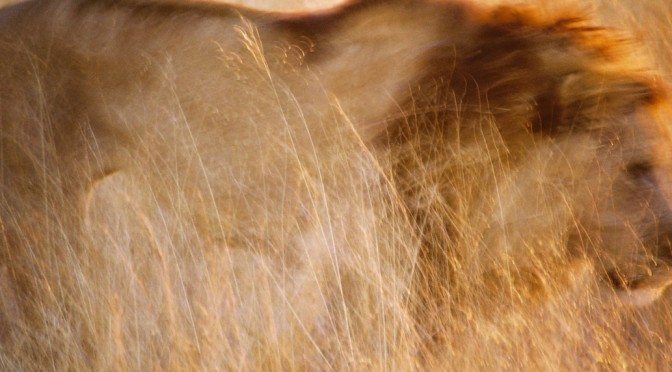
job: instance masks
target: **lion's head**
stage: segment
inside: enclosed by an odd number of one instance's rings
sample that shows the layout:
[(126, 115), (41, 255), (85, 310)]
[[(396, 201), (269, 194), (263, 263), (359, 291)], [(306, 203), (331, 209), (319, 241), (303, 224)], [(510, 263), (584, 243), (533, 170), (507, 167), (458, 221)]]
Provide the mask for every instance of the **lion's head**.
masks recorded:
[[(581, 16), (568, 16), (545, 19), (517, 9), (501, 8), (482, 17), (471, 37), (463, 43), (437, 47), (428, 58), (424, 75), (405, 107), (403, 118), (385, 132), (383, 142), (392, 150), (395, 176), (424, 239), (421, 255), (431, 264), (425, 279), (434, 288), (438, 281), (450, 282), (455, 293), (455, 282), (468, 283), (472, 274), (518, 282), (517, 276), (555, 275), (550, 267), (588, 259), (604, 282), (614, 287), (625, 301), (643, 305), (657, 298), (672, 281), (668, 266), (671, 253), (672, 213), (669, 202), (669, 133), (663, 118), (665, 94), (660, 82), (650, 73), (630, 67), (623, 56), (628, 46), (605, 30), (586, 26)], [(520, 274), (522, 266), (543, 274)]]

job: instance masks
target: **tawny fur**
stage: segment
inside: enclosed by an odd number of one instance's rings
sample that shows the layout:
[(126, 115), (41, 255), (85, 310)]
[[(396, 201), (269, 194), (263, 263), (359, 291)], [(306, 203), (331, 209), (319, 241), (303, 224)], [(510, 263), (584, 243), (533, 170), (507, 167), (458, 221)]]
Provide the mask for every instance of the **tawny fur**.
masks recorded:
[[(483, 9), (460, 2), (403, 1), (362, 1), (312, 14), (274, 14), (204, 2), (33, 0), (4, 10), (0, 20), (0, 119), (4, 241), (0, 263), (11, 270), (16, 292), (43, 293), (45, 283), (31, 277), (43, 263), (57, 261), (63, 252), (27, 252), (28, 232), (53, 238), (76, 255), (89, 249), (83, 239), (99, 211), (94, 204), (105, 181), (120, 178), (118, 186), (144, 215), (137, 229), (151, 231), (159, 225), (169, 231), (181, 223), (170, 216), (184, 217), (215, 250), (250, 251), (297, 269), (291, 292), (306, 304), (318, 303), (322, 292), (304, 286), (312, 274), (331, 270), (316, 267), (374, 231), (340, 231), (338, 227), (354, 215), (346, 189), (365, 189), (376, 202), (370, 202), (372, 222), (390, 213), (403, 215), (409, 239), (418, 248), (409, 272), (418, 295), (407, 293), (428, 335), (441, 327), (433, 316), (474, 288), (492, 293), (492, 303), (502, 300), (506, 288), (517, 288), (524, 298), (546, 298), (548, 275), (571, 280), (571, 268), (588, 261), (608, 289), (611, 285), (623, 299), (637, 304), (653, 302), (668, 285), (672, 215), (668, 205), (666, 159), (659, 151), (669, 138), (656, 117), (664, 102), (663, 90), (648, 72), (624, 65), (618, 50), (619, 41), (575, 15), (546, 18), (513, 8)], [(324, 321), (307, 310), (296, 317), (316, 317), (307, 323), (319, 333)], [(22, 306), (30, 319), (43, 317), (26, 302)], [(399, 260), (395, 252), (383, 252), (384, 259)], [(3, 271), (3, 289), (10, 275)]]

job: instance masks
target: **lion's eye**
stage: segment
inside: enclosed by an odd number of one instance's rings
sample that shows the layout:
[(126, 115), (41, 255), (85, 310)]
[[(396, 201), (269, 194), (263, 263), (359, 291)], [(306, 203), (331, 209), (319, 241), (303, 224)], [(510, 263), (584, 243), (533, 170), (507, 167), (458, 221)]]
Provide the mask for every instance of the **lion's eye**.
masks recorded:
[(648, 179), (652, 177), (654, 168), (654, 164), (652, 162), (644, 160), (646, 161), (638, 161), (631, 163), (627, 167), (627, 173), (631, 178), (638, 179)]

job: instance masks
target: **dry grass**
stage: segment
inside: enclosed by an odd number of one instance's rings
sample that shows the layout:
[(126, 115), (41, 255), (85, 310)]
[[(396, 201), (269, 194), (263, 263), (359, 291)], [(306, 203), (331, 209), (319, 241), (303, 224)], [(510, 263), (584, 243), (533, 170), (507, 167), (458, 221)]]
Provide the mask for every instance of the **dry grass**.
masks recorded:
[[(511, 226), (522, 226), (521, 216), (503, 215), (501, 231), (493, 231), (491, 210), (502, 207), (501, 195), (484, 185), (494, 185), (515, 204), (520, 185), (507, 167), (505, 146), (497, 141), (472, 148), (455, 148), (452, 166), (463, 168), (463, 175), (451, 184), (461, 202), (456, 209), (432, 200), (431, 220), (452, 220), (459, 239), (448, 233), (432, 237), (436, 243), (455, 246), (447, 258), (453, 269), (450, 293), (441, 293), (440, 307), (416, 311), (413, 276), (420, 238), (384, 175), (390, 174), (387, 163), (375, 163), (362, 150), (353, 134), (341, 134), (335, 157), (298, 153), (286, 148), (283, 154), (297, 158), (291, 171), (301, 174), (306, 207), (302, 218), (275, 221), (272, 213), (258, 216), (252, 228), (262, 230), (275, 225), (277, 239), (231, 241), (227, 223), (237, 218), (235, 209), (212, 212), (211, 194), (199, 194), (200, 204), (194, 205), (193, 191), (180, 188), (177, 175), (159, 190), (150, 177), (114, 175), (103, 180), (91, 197), (87, 221), (70, 221), (65, 195), (50, 195), (35, 213), (42, 219), (33, 226), (11, 221), (21, 228), (19, 240), (26, 253), (17, 258), (1, 256), (13, 262), (0, 270), (0, 323), (8, 326), (0, 331), (0, 370), (155, 370), (301, 370), (305, 369), (408, 370), (420, 368), (466, 370), (666, 370), (672, 365), (672, 300), (666, 298), (647, 309), (626, 308), (600, 284), (592, 266), (579, 262), (559, 266), (565, 249), (562, 230), (572, 216), (557, 203), (545, 204), (539, 212), (547, 220), (525, 223), (525, 235), (511, 239)], [(665, 0), (604, 0), (595, 7), (604, 21), (639, 34), (662, 72), (672, 78), (672, 6)], [(516, 267), (522, 262), (537, 270), (542, 294), (516, 285)], [(296, 238), (293, 228), (312, 224), (312, 233)], [(200, 215), (212, 216), (210, 233), (204, 235)], [(67, 227), (80, 222), (87, 228), (74, 238)], [(262, 156), (265, 160), (278, 156), (279, 144)], [(496, 285), (484, 273), (500, 270)], [(291, 97), (277, 97), (279, 105), (292, 105)], [(333, 120), (346, 123), (348, 118), (335, 113)], [(137, 168), (146, 170), (149, 165), (139, 158)], [(433, 326), (416, 327), (417, 318)], [(431, 180), (430, 169), (417, 176)], [(24, 294), (12, 288), (16, 279)], [(542, 195), (549, 200), (557, 200), (558, 195)]]

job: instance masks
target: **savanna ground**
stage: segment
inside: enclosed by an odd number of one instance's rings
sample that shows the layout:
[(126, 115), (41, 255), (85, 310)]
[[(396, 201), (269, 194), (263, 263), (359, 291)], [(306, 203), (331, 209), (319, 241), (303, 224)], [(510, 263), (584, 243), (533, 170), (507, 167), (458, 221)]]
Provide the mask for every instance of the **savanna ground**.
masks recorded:
[[(280, 266), (273, 260), (238, 249), (224, 249), (207, 236), (196, 236), (192, 220), (176, 218), (155, 225), (132, 203), (133, 185), (114, 179), (100, 186), (91, 203), (95, 210), (88, 235), (82, 238), (87, 249), (36, 266), (36, 276), (50, 282), (42, 297), (34, 300), (36, 314), (22, 314), (10, 298), (0, 299), (3, 314), (13, 326), (7, 345), (0, 345), (0, 368), (7, 370), (76, 369), (173, 369), (182, 370), (313, 369), (410, 370), (421, 366), (462, 370), (560, 370), (667, 370), (672, 363), (672, 300), (669, 295), (650, 307), (639, 309), (625, 307), (601, 290), (591, 267), (573, 267), (568, 275), (555, 275), (551, 270), (543, 280), (549, 293), (544, 303), (529, 303), (528, 294), (511, 288), (498, 299), (469, 289), (479, 288), (468, 268), (478, 266), (480, 257), (471, 257), (464, 269), (455, 273), (463, 298), (447, 305), (441, 327), (432, 335), (416, 333), (406, 296), (416, 241), (395, 210), (378, 210), (374, 193), (343, 185), (340, 196), (347, 195), (348, 211), (339, 210), (339, 201), (321, 193), (319, 181), (314, 181), (314, 202), (332, 205), (326, 235), (348, 235), (347, 246), (338, 246), (309, 261), (316, 263), (309, 271)], [(644, 57), (670, 81), (672, 76), (672, 4), (666, 0), (595, 0), (578, 2), (529, 0), (533, 4), (552, 12), (577, 3), (607, 25), (628, 31), (643, 43)], [(279, 8), (320, 7), (329, 1), (257, 1), (251, 5)], [(42, 248), (63, 243), (58, 238), (39, 236), (28, 237), (27, 245)], [(477, 243), (481, 230), (465, 224), (462, 234)], [(428, 353), (421, 349), (428, 337), (438, 349)], [(316, 236), (295, 244), (310, 246), (311, 239), (331, 241), (333, 237)], [(0, 274), (0, 290), (9, 276), (6, 266)], [(559, 241), (548, 241), (549, 252), (561, 249)], [(493, 4), (505, 1), (482, 1)]]

